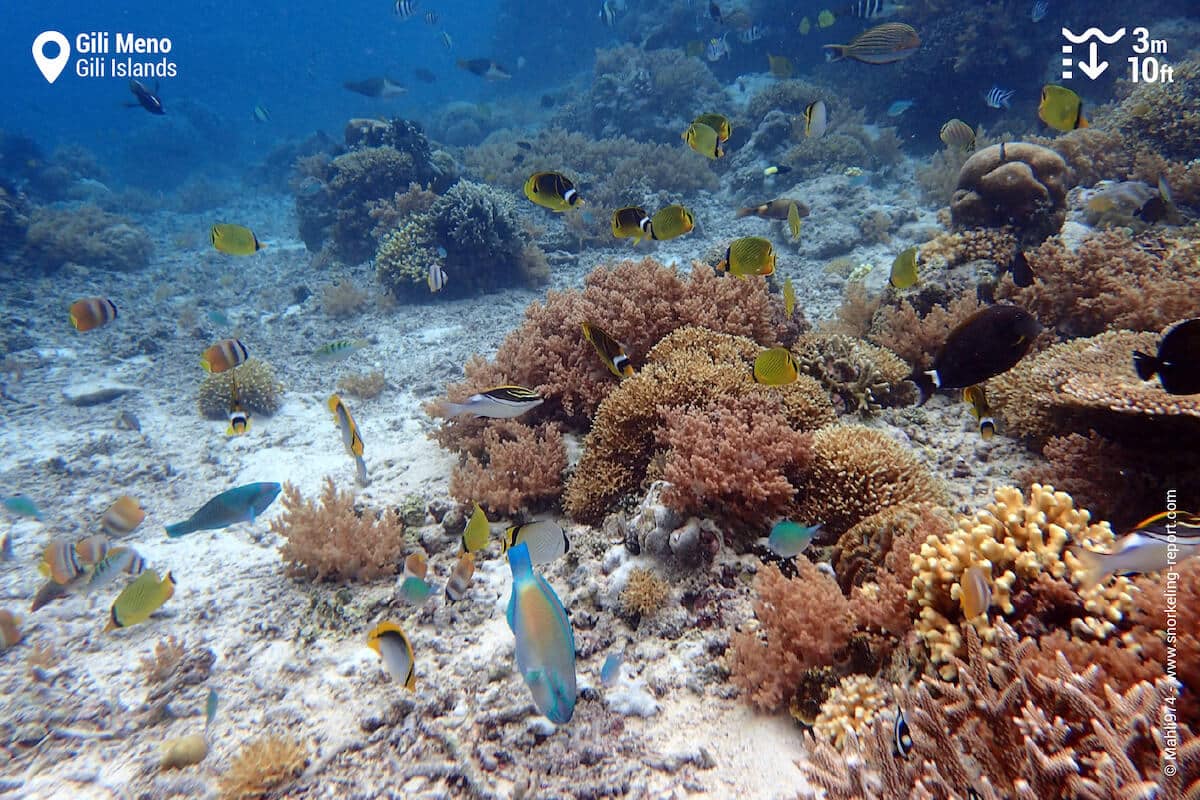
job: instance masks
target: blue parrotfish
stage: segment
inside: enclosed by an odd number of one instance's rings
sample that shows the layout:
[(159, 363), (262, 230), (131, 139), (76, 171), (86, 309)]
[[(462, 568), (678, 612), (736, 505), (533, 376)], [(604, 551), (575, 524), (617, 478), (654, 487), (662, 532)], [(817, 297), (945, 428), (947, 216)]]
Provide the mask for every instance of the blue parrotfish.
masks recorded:
[(42, 520), (43, 516), (35, 501), (25, 495), (17, 495), (3, 499), (3, 504), (6, 509), (16, 515)]
[(571, 721), (577, 696), (574, 639), (570, 621), (555, 591), (543, 577), (534, 572), (527, 544), (521, 543), (508, 549), (507, 554), (513, 578), (513, 586), (507, 610), (507, 622), (515, 637), (517, 668), (529, 687), (536, 707), (550, 721), (560, 725)]
[(185, 521), (166, 526), (167, 536), (174, 538), (198, 531), (222, 529), (238, 522), (247, 521), (252, 522), (270, 506), (281, 490), (280, 483), (260, 482), (243, 485), (222, 493), (211, 499)]

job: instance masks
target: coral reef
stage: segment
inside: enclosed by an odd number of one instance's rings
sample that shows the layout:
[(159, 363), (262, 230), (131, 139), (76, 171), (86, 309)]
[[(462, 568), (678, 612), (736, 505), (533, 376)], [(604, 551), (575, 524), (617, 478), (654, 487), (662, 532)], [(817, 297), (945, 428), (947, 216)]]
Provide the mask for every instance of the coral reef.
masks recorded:
[(373, 399), (379, 396), (387, 387), (387, 382), (383, 371), (377, 370), (363, 373), (348, 373), (339, 378), (337, 385), (338, 392), (347, 395), (361, 399)]
[(888, 704), (888, 699), (876, 679), (863, 675), (851, 675), (843, 678), (835, 688), (828, 694), (812, 727), (815, 734), (841, 749), (850, 735), (860, 735), (871, 722)]
[(811, 332), (800, 335), (792, 347), (802, 372), (815, 378), (830, 395), (839, 414), (855, 413), (869, 415), (883, 407), (903, 404), (912, 400), (912, 384), (906, 381), (912, 369), (892, 352), (849, 335)]
[(24, 246), (26, 233), (30, 223), (31, 206), (25, 196), (0, 184), (0, 260), (6, 260)]
[(343, 319), (353, 316), (359, 312), (366, 303), (368, 295), (351, 281), (346, 278), (332, 282), (321, 289), (321, 308), (324, 313), (334, 319)]
[(231, 763), (228, 771), (221, 776), (218, 786), (221, 800), (257, 800), (274, 795), (301, 775), (308, 763), (307, 748), (297, 740), (274, 735), (270, 735), (254, 739), (245, 744)]
[(253, 414), (269, 416), (275, 413), (283, 402), (284, 386), (277, 379), (271, 366), (262, 360), (252, 357), (239, 366), (225, 372), (208, 374), (200, 385), (198, 393), (198, 406), (202, 417), (212, 420), (227, 420), (234, 398), (234, 385), (236, 382), (236, 398), (245, 410)]
[(1010, 226), (1024, 247), (1037, 244), (1060, 230), (1066, 217), (1067, 165), (1057, 153), (1041, 146), (1017, 142), (989, 146), (973, 154), (963, 165), (951, 203), (951, 214), (955, 228), (996, 228)]
[(651, 570), (640, 568), (634, 568), (629, 573), (625, 584), (618, 596), (619, 605), (626, 615), (639, 617), (652, 615), (661, 609), (666, 603), (670, 594), (669, 585)]
[(903, 298), (896, 306), (884, 306), (876, 313), (867, 336), (869, 340), (896, 354), (917, 369), (928, 369), (951, 330), (980, 308), (980, 301), (973, 295), (962, 295), (946, 304), (934, 304), (921, 314), (911, 298)]
[(270, 530), (285, 540), (280, 552), (290, 574), (314, 581), (331, 580), (342, 582), (351, 580), (366, 581), (394, 574), (402, 560), (405, 548), (404, 523), (394, 509), (388, 509), (380, 514), (356, 508), (354, 494), (337, 490), (331, 478), (327, 478), (318, 502), (303, 498), (298, 488), (289, 483), (285, 483), (281, 501), (283, 512), (271, 520)]
[(22, 260), (43, 271), (52, 271), (69, 262), (91, 267), (121, 271), (138, 270), (148, 265), (154, 249), (150, 234), (130, 220), (107, 212), (94, 205), (86, 204), (74, 208), (40, 207), (33, 210), (29, 217)]
[(563, 474), (567, 466), (566, 453), (560, 427), (552, 422), (531, 426), (512, 420), (494, 420), (484, 429), (479, 455), (467, 451), (451, 473), (450, 495), (463, 503), (477, 502), (493, 514), (511, 516), (518, 513), (544, 510), (558, 500), (563, 490)]

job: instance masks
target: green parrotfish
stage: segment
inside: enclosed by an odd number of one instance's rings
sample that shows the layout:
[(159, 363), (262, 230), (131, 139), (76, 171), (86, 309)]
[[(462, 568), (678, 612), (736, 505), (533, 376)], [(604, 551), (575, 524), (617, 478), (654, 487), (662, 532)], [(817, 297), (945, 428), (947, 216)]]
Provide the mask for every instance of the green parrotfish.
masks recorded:
[(223, 492), (210, 500), (185, 521), (166, 526), (167, 537), (176, 538), (199, 530), (217, 530), (242, 521), (254, 521), (275, 499), (281, 490), (280, 483), (262, 482), (248, 484)]

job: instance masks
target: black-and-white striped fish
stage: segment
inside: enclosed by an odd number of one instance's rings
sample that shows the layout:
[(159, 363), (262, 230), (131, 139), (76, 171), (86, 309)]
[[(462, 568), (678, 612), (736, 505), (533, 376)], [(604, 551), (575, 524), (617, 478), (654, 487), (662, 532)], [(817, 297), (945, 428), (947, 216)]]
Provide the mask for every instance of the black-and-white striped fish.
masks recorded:
[(395, 0), (394, 7), (394, 12), (402, 21), (406, 21), (416, 14), (418, 4), (420, 0)]
[(768, 32), (767, 28), (756, 25), (752, 26), (738, 33), (737, 36), (738, 41), (744, 44), (750, 44), (758, 41), (764, 38)]
[(431, 293), (436, 293), (442, 290), (445, 286), (447, 279), (446, 273), (438, 263), (435, 262), (430, 265), (427, 277), (427, 283), (430, 289)]
[(611, 27), (615, 25), (617, 13), (614, 3), (610, 0), (604, 0), (600, 9), (598, 17), (608, 26)]
[(447, 50), (451, 50), (453, 45), (452, 39), (446, 31), (442, 31), (440, 34), (440, 39), (443, 45)]
[(904, 8), (891, 0), (855, 0), (840, 10), (837, 16), (852, 16), (867, 19), (881, 18), (895, 15)]
[(1011, 98), (1015, 94), (1015, 90), (1007, 90), (998, 86), (994, 86), (985, 94), (985, 101), (988, 106), (995, 109), (1008, 108), (1011, 106)]
[(434, 11), (430, 10), (425, 13), (423, 18), (426, 23), (430, 25), (436, 25), (440, 18), (438, 14)]

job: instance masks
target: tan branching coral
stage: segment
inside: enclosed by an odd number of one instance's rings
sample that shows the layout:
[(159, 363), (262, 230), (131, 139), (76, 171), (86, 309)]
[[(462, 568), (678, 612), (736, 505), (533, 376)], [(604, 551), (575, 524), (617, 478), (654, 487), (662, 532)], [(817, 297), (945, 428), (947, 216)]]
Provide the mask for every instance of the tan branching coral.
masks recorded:
[(1011, 227), (1023, 244), (1031, 246), (1060, 231), (1066, 216), (1066, 194), (1069, 178), (1068, 166), (1056, 152), (1040, 146), (1017, 141), (989, 146), (977, 151), (963, 165), (951, 203), (951, 213), (955, 228), (992, 228)]
[(482, 453), (479, 457), (467, 452), (451, 474), (450, 487), (451, 496), (463, 503), (477, 502), (489, 511), (507, 516), (522, 512), (540, 511), (558, 500), (563, 490), (563, 474), (567, 464), (566, 453), (560, 428), (555, 422), (529, 426), (515, 420), (497, 420), (488, 426), (482, 433)]
[(1017, 239), (1008, 228), (982, 228), (942, 233), (920, 247), (921, 263), (939, 263), (948, 267), (984, 259), (999, 265), (1007, 265), (1011, 260), (1017, 248)]
[(836, 410), (843, 414), (855, 413), (867, 416), (885, 406), (899, 405), (912, 399), (912, 384), (906, 380), (912, 369), (891, 351), (848, 335), (817, 332), (809, 332), (800, 336), (791, 348), (803, 372), (817, 379), (831, 396)]
[(896, 306), (884, 306), (875, 316), (868, 338), (873, 342), (893, 352), (917, 369), (928, 369), (951, 330), (980, 308), (980, 302), (974, 294), (960, 296), (945, 305), (933, 305), (923, 314), (907, 299), (903, 300)]
[(363, 399), (373, 399), (379, 396), (387, 386), (387, 382), (384, 372), (380, 370), (366, 372), (348, 373), (339, 378), (337, 385), (338, 391), (343, 394)]
[(891, 506), (907, 502), (941, 502), (945, 496), (945, 489), (924, 464), (906, 448), (880, 431), (857, 425), (833, 425), (821, 429), (814, 434), (812, 442), (813, 461), (800, 481), (799, 518), (811, 523), (822, 522), (821, 540), (834, 541), (861, 520)]
[(252, 740), (243, 746), (225, 774), (221, 776), (218, 786), (222, 800), (259, 800), (274, 795), (302, 774), (308, 763), (307, 747), (296, 740), (274, 735), (270, 735)]
[(652, 571), (644, 568), (635, 568), (630, 571), (625, 585), (619, 593), (618, 600), (622, 610), (626, 615), (648, 616), (657, 612), (665, 605), (670, 595), (669, 584)]
[(827, 696), (813, 725), (814, 733), (839, 749), (843, 747), (849, 735), (860, 734), (888, 704), (888, 697), (875, 679), (864, 675), (851, 675), (845, 677)]
[(304, 499), (296, 486), (285, 482), (281, 501), (284, 511), (271, 521), (270, 530), (286, 540), (280, 551), (290, 574), (316, 581), (325, 580), (343, 581), (356, 580), (366, 581), (395, 573), (405, 549), (404, 523), (394, 509), (388, 509), (381, 514), (355, 508), (354, 494), (338, 490), (331, 478), (327, 477), (319, 502)]
[(984, 656), (994, 656), (995, 631), (992, 614), (964, 621), (959, 599), (963, 574), (974, 565), (984, 570), (991, 587), (992, 607), (1019, 629), (1038, 634), (1048, 625), (1067, 627), (1077, 635), (1102, 639), (1116, 632), (1133, 606), (1130, 582), (1121, 576), (1096, 586), (1082, 586), (1087, 570), (1067, 547), (1083, 545), (1103, 551), (1110, 549), (1115, 538), (1107, 523), (1089, 523), (1088, 511), (1077, 509), (1068, 494), (1035, 484), (1027, 501), (1018, 488), (997, 488), (994, 501), (971, 516), (959, 518), (958, 527), (943, 537), (930, 536), (912, 560), (913, 576), (908, 598), (920, 610), (916, 630), (944, 678), (954, 677), (954, 656), (961, 653), (964, 628), (976, 627), (985, 641)]
[(343, 278), (327, 285), (321, 289), (321, 306), (324, 313), (329, 316), (336, 319), (343, 319), (353, 316), (360, 311), (367, 301), (368, 295), (351, 281)]

